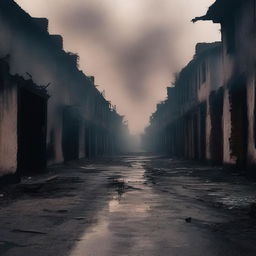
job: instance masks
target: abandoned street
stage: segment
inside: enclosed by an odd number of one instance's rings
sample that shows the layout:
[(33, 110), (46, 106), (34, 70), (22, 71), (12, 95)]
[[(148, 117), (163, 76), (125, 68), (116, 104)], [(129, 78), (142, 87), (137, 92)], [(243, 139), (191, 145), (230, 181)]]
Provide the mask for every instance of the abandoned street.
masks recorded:
[(0, 239), (0, 255), (9, 256), (31, 255), (44, 256), (66, 255), (71, 256), (81, 256), (150, 255), (154, 256), (161, 255), (226, 255), (255, 255), (256, 249), (256, 222), (254, 218), (256, 214), (253, 204), (256, 196), (255, 191), (256, 184), (235, 173), (225, 171), (220, 168), (211, 168), (193, 163), (155, 156), (137, 154), (99, 160), (97, 162), (85, 160), (68, 164), (51, 167), (48, 173), (41, 176), (24, 177), (20, 184), (6, 187), (1, 190), (0, 209), (1, 234)]
[(1, 256), (256, 256), (256, 248), (256, 40), (256, 0), (199, 0), (195, 1), (179, 0), (133, 0), (129, 1), (97, 0), (56, 1), (44, 0), (0, 0), (0, 251)]

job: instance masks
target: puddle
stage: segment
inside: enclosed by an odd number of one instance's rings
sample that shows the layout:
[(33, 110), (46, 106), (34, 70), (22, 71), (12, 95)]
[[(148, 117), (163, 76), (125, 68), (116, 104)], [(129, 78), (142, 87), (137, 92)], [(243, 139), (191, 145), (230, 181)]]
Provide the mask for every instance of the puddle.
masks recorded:
[[(97, 223), (84, 233), (72, 251), (70, 256), (104, 256), (106, 255), (113, 256), (113, 249), (118, 248), (117, 244), (123, 244), (123, 246), (129, 246), (130, 237), (132, 232), (126, 229), (129, 228), (137, 230), (137, 227), (125, 227), (131, 221), (138, 220), (136, 221), (143, 220), (149, 216), (150, 205), (145, 203), (144, 198), (152, 193), (145, 185), (145, 176), (144, 178), (145, 171), (141, 162), (133, 162), (130, 168), (126, 169), (122, 168), (122, 176), (116, 175), (109, 179), (114, 194), (111, 200), (109, 201), (107, 206), (98, 214), (97, 219), (98, 219)], [(146, 242), (145, 238), (140, 243)], [(150, 246), (150, 240), (146, 243)]]
[(108, 208), (109, 207), (108, 211), (111, 213), (119, 213), (124, 212), (122, 213), (129, 214), (131, 217), (134, 213), (135, 215), (138, 213), (146, 213), (150, 210), (150, 206), (146, 204), (140, 203), (142, 204), (136, 204), (131, 207), (131, 205), (130, 204), (126, 204), (122, 202), (122, 201), (117, 198), (114, 199), (109, 202)]
[(87, 234), (87, 232), (78, 240), (80, 241), (71, 253), (70, 256), (97, 256), (106, 255), (106, 251), (111, 247), (111, 233), (108, 227), (109, 225), (108, 221), (103, 219), (101, 219), (95, 227), (91, 229)]
[(99, 169), (94, 166), (89, 165), (87, 166), (80, 166), (79, 168), (86, 170), (94, 170)]

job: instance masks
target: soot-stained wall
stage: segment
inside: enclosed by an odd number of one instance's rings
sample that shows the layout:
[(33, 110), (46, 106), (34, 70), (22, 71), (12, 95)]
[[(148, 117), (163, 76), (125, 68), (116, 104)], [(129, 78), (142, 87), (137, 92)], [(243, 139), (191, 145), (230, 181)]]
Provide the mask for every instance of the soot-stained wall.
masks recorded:
[[(117, 152), (116, 144), (120, 134), (115, 134), (123, 127), (123, 118), (113, 109), (111, 105), (96, 88), (94, 84), (94, 80), (86, 76), (78, 67), (78, 63), (79, 57), (75, 54), (63, 51), (63, 40), (61, 36), (57, 35), (50, 35), (48, 32), (48, 20), (43, 18), (33, 18), (19, 7), (13, 0), (2, 0), (0, 7), (0, 58), (5, 59), (9, 66), (10, 71), (3, 73), (13, 77), (17, 75), (24, 78), (24, 80), (32, 80), (36, 87), (44, 89), (49, 97), (45, 102), (46, 116), (46, 127), (42, 128), (46, 133), (46, 146), (47, 164), (52, 164), (75, 159), (91, 155), (92, 148), (96, 148), (93, 156)], [(1, 152), (7, 150), (18, 151), (17, 146), (17, 132), (15, 129), (17, 121), (17, 91), (16, 87), (8, 86), (8, 89), (4, 90), (0, 93), (1, 105), (9, 105), (1, 110), (1, 115), (5, 117), (0, 123), (2, 136), (10, 138), (8, 144), (13, 145), (8, 148), (2, 143), (0, 143)], [(8, 172), (14, 172), (17, 162), (14, 153), (12, 156), (1, 161), (3, 162), (2, 167)], [(88, 126), (93, 137), (87, 134)], [(4, 161), (7, 161), (5, 169), (4, 165)]]
[[(215, 108), (214, 104), (223, 105), (222, 88), (223, 84), (222, 59), (222, 46), (220, 42), (210, 44), (204, 43), (197, 44), (196, 49), (196, 53), (193, 59), (179, 74), (175, 82), (174, 87), (168, 89), (168, 99), (157, 106), (157, 111), (152, 115), (150, 125), (146, 130), (144, 138), (144, 143), (149, 151), (160, 151), (171, 155), (190, 159), (205, 160), (215, 162), (219, 162), (222, 157), (215, 153), (223, 151), (223, 147), (222, 138), (217, 144), (215, 136), (223, 137), (222, 121), (222, 111)], [(218, 125), (214, 122), (221, 122)], [(149, 142), (153, 137), (154, 141)]]
[(8, 65), (2, 61), (0, 61), (0, 176), (10, 173), (15, 173), (17, 166), (17, 88), (13, 82), (10, 78), (8, 70)]

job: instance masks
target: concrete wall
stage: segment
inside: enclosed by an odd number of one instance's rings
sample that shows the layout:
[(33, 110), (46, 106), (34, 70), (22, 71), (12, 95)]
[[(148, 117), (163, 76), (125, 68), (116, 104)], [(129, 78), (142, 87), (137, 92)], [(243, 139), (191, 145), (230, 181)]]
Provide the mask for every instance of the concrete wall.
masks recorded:
[[(212, 118), (212, 110), (210, 104), (210, 98), (218, 98), (215, 100), (219, 105), (218, 99), (221, 99), (221, 95), (218, 91), (223, 85), (222, 61), (221, 44), (217, 43), (209, 44), (204, 43), (196, 45), (196, 53), (194, 59), (182, 70), (178, 76), (174, 87), (168, 89), (168, 99), (157, 106), (157, 110), (152, 116), (150, 126), (146, 129), (146, 133), (144, 137), (145, 145), (147, 140), (154, 138), (154, 143), (149, 143), (151, 150), (161, 151), (172, 155), (191, 159), (212, 160), (212, 148), (217, 144), (211, 143), (214, 139), (213, 134), (215, 127), (219, 128), (219, 136), (222, 137), (222, 126), (212, 126), (212, 120), (217, 120)], [(219, 151), (223, 151), (221, 147)]]
[[(87, 124), (90, 123), (90, 128), (94, 137), (89, 139), (92, 141), (89, 146), (89, 151), (91, 147), (96, 147), (92, 143), (97, 143), (95, 154), (105, 154), (112, 153), (117, 149), (115, 140), (120, 139), (116, 133), (122, 128), (123, 123), (122, 117), (116, 113), (103, 96), (96, 88), (93, 80), (80, 71), (77, 62), (79, 57), (74, 54), (63, 51), (63, 41), (61, 36), (48, 34), (48, 19), (36, 19), (31, 17), (26, 13), (12, 0), (2, 0), (0, 7), (0, 59), (6, 59), (10, 68), (10, 75), (13, 76), (17, 74), (25, 79), (30, 79), (38, 86), (47, 86), (47, 92), (50, 96), (48, 101), (47, 112), (47, 164), (53, 164), (63, 162), (64, 160), (63, 136), (67, 133), (67, 124), (64, 132), (64, 116), (67, 109), (71, 110), (70, 122), (78, 122), (78, 157), (86, 157), (90, 153), (86, 152)], [(15, 129), (17, 120), (17, 106), (16, 91), (9, 89), (0, 93), (1, 105), (9, 104), (12, 107), (1, 110), (2, 120), (0, 124), (2, 135), (6, 132), (10, 140), (7, 144), (14, 145), (9, 149), (4, 143), (0, 143), (1, 152), (9, 151), (15, 153), (8, 157), (3, 161), (1, 168), (9, 172), (14, 172), (16, 166), (16, 162), (15, 152), (17, 151), (17, 132)], [(101, 133), (105, 135), (99, 139)], [(4, 98), (8, 95), (8, 100)]]
[[(255, 4), (253, 0), (242, 2), (240, 8), (233, 10), (235, 19), (234, 26), (234, 35), (233, 39), (228, 32), (231, 26), (229, 21), (233, 20), (228, 16), (223, 17), (221, 22), (222, 28), (223, 52), (224, 73), (225, 75), (224, 80), (226, 88), (225, 94), (224, 121), (225, 144), (224, 159), (226, 164), (236, 164), (236, 157), (232, 156), (232, 146), (230, 145), (232, 125), (232, 122), (230, 118), (230, 104), (228, 95), (233, 83), (239, 80), (239, 76), (245, 76), (245, 84), (241, 85), (246, 87), (247, 91), (247, 98), (248, 138), (244, 138), (247, 142), (247, 161), (248, 167), (256, 165), (256, 151), (254, 139), (255, 133), (254, 123), (255, 97), (255, 62), (256, 58), (255, 43), (256, 20), (255, 13)], [(231, 40), (234, 45), (234, 50), (229, 52), (229, 46)]]
[(255, 101), (256, 101), (255, 96), (256, 95), (255, 90), (256, 83), (255, 78), (255, 76), (254, 76), (248, 81), (247, 92), (247, 100), (249, 104), (248, 105), (248, 118), (249, 122), (248, 129), (248, 165), (251, 166), (255, 166), (256, 164), (256, 156), (255, 133), (256, 132), (255, 125), (254, 120), (255, 122), (255, 110), (256, 106)]
[(223, 150), (224, 148), (223, 157), (223, 163), (226, 165), (231, 165), (235, 164), (235, 158), (231, 156), (230, 137), (231, 139), (231, 117), (230, 110), (231, 106), (230, 105), (229, 94), (229, 90), (226, 88), (225, 87), (224, 93), (224, 97), (223, 116), (223, 127), (224, 139)]
[[(184, 127), (181, 130), (178, 140), (182, 145), (185, 136), (185, 147), (189, 147), (184, 154), (188, 158), (193, 157), (193, 145), (195, 140), (198, 136), (193, 125), (193, 117), (198, 114), (199, 104), (206, 103), (206, 160), (215, 160), (220, 164), (220, 158), (223, 164), (236, 166), (242, 169), (251, 169), (255, 176), (256, 156), (256, 87), (256, 52), (255, 48), (256, 38), (256, 5), (255, 0), (241, 1), (238, 0), (233, 3), (225, 0), (216, 0), (216, 2), (209, 10), (206, 15), (195, 19), (195, 21), (200, 20), (211, 20), (216, 23), (221, 23), (222, 39), (222, 50), (204, 57), (201, 50), (206, 50), (207, 44), (198, 44), (195, 57), (181, 72), (178, 81), (184, 76), (189, 77), (191, 82), (187, 87), (182, 83), (174, 86), (178, 93), (178, 100), (172, 108), (175, 109), (175, 118), (169, 118), (170, 124), (176, 122), (183, 117), (186, 119)], [(163, 111), (169, 112), (168, 108), (163, 109), (159, 108), (153, 116), (151, 126), (146, 130), (151, 134), (162, 134), (166, 122), (161, 119)], [(202, 64), (206, 73), (206, 79), (199, 84), (196, 84), (199, 80), (194, 78), (199, 75), (202, 79)], [(192, 95), (195, 88), (197, 92), (197, 96)], [(185, 72), (190, 67), (191, 73)], [(184, 134), (183, 129), (190, 129)], [(218, 154), (218, 148), (222, 155)], [(199, 126), (199, 133), (199, 135), (201, 131)]]
[(248, 148), (247, 163), (249, 168), (255, 171), (256, 161), (256, 155), (255, 134), (256, 130), (254, 126), (255, 126), (255, 87), (256, 86), (255, 79), (256, 70), (255, 66), (256, 56), (255, 44), (256, 42), (255, 35), (256, 27), (255, 4), (253, 0), (249, 0), (251, 1), (244, 2), (242, 7), (237, 14), (240, 18), (237, 26), (236, 33), (236, 45), (237, 49), (235, 62), (234, 65), (234, 71), (239, 70), (238, 72), (245, 74), (246, 78), (247, 96), (248, 125)]
[(10, 79), (8, 75), (8, 66), (0, 61), (0, 176), (7, 174), (16, 172), (17, 164), (17, 88)]
[(29, 16), (24, 15), (22, 12), (17, 12), (17, 20), (20, 20), (20, 23), (13, 23), (12, 20), (0, 14), (0, 32), (1, 36), (0, 53), (0, 58), (9, 55), (9, 59), (10, 71), (12, 75), (18, 74), (28, 79), (28, 73), (31, 75), (35, 83), (39, 85), (46, 85), (52, 83), (48, 88), (48, 93), (51, 96), (48, 103), (48, 125), (47, 129), (48, 133), (47, 140), (48, 145), (54, 145), (54, 152), (49, 158), (49, 164), (56, 163), (63, 161), (63, 154), (61, 145), (62, 137), (62, 113), (65, 106), (80, 104), (84, 100), (83, 97), (86, 93), (86, 79), (84, 82), (85, 84), (77, 83), (77, 74), (71, 58), (65, 54), (63, 50), (52, 42), (49, 35), (34, 24)]
[(223, 71), (221, 48), (214, 54), (212, 54), (207, 57), (205, 61), (206, 63), (207, 70), (206, 77), (206, 82), (202, 85), (202, 89), (198, 92), (200, 96), (198, 97), (201, 102), (204, 101), (206, 102), (206, 158), (209, 162), (210, 161), (212, 160), (211, 145), (212, 136), (211, 137), (213, 127), (211, 114), (210, 103), (210, 97), (211, 93), (216, 92), (223, 86)]

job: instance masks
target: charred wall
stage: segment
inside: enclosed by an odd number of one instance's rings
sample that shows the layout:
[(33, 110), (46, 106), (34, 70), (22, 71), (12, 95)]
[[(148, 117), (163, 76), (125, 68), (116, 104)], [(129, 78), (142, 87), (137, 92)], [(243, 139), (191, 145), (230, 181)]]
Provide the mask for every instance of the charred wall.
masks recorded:
[[(12, 156), (1, 161), (0, 168), (9, 172), (13, 172), (17, 169), (39, 169), (47, 165), (94, 155), (112, 154), (121, 150), (121, 131), (124, 127), (123, 119), (97, 89), (94, 83), (94, 79), (86, 76), (78, 67), (79, 57), (75, 54), (63, 51), (63, 38), (58, 35), (50, 35), (48, 31), (48, 20), (43, 18), (33, 18), (19, 7), (13, 0), (2, 0), (0, 7), (0, 58), (5, 58), (10, 70), (1, 70), (2, 75), (0, 81), (0, 102), (1, 106), (0, 138), (8, 136), (9, 142), (0, 139), (0, 151), (2, 156), (6, 152), (12, 152)], [(25, 152), (35, 152), (40, 150), (43, 157), (34, 162), (42, 163), (37, 167), (25, 160)], [(34, 81), (32, 86), (21, 86), (25, 91), (21, 90), (17, 81), (7, 82), (7, 76), (19, 78), (25, 81)], [(22, 141), (32, 140), (30, 136), (34, 136), (40, 146), (38, 148), (28, 147)], [(37, 93), (40, 88), (46, 90), (48, 96), (47, 100)], [(37, 113), (33, 117), (33, 113), (26, 114), (29, 108)], [(31, 93), (31, 87), (37, 88)]]
[(16, 172), (17, 166), (17, 113), (17, 88), (15, 84), (12, 80), (9, 74), (9, 69), (7, 63), (0, 61), (0, 176)]
[[(217, 42), (211, 44), (201, 43), (196, 46), (196, 52), (193, 59), (179, 74), (176, 79), (174, 87), (168, 89), (168, 96), (167, 100), (157, 106), (157, 111), (152, 115), (150, 125), (146, 130), (144, 138), (145, 144), (147, 144), (149, 149), (158, 152), (162, 152), (172, 156), (204, 161), (217, 161), (215, 153), (217, 146), (221, 153), (222, 141), (214, 146), (214, 137), (216, 134), (216, 126), (220, 135), (222, 131), (222, 116), (218, 116), (220, 111), (213, 106), (216, 103), (220, 103), (221, 99), (220, 93), (223, 82), (223, 76), (221, 67), (222, 51), (222, 47), (221, 43)], [(153, 143), (145, 142), (153, 137)]]
[(223, 115), (224, 97), (223, 88), (221, 88), (217, 91), (215, 91), (211, 92), (209, 99), (209, 105), (211, 122), (210, 143), (210, 155), (211, 161), (214, 165), (215, 164), (219, 165), (223, 163)]

